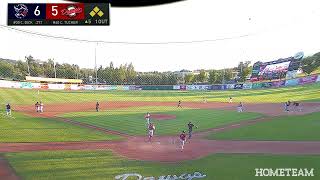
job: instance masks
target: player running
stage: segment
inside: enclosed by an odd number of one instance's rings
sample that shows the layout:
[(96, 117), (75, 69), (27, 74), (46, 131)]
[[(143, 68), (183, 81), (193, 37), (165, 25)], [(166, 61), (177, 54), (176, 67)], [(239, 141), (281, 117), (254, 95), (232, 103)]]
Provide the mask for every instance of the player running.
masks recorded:
[(178, 101), (178, 106), (176, 107), (180, 108), (178, 107), (182, 108), (181, 104), (181, 100)]
[(194, 125), (196, 128), (199, 128), (190, 122), (187, 124), (189, 131), (189, 135), (188, 139), (191, 139), (192, 137), (192, 133)]
[(8, 103), (6, 106), (6, 114), (7, 116), (11, 116), (11, 105)]
[(149, 142), (151, 142), (153, 135), (154, 137), (155, 125), (152, 123), (150, 123), (148, 128), (149, 132), (148, 131)]
[(229, 103), (232, 103), (233, 99), (232, 101), (232, 97), (229, 97)]
[(96, 101), (96, 112), (99, 112), (99, 106), (100, 106), (98, 101), (97, 103)]
[(179, 137), (181, 142), (181, 153), (183, 151), (186, 139), (186, 136), (185, 131), (182, 131), (182, 132)]

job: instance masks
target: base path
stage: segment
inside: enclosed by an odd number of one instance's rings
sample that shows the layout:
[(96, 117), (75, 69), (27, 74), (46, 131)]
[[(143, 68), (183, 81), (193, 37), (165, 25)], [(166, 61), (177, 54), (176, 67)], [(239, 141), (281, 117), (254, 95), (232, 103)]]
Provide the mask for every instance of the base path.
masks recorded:
[(0, 156), (0, 179), (7, 180), (20, 180), (20, 178), (18, 177), (13, 169), (9, 164), (6, 159)]
[[(61, 104), (45, 105), (45, 113), (34, 113), (34, 106), (17, 106), (15, 110), (20, 111), (32, 116), (47, 117), (68, 123), (105, 132), (105, 133), (118, 134), (126, 139), (122, 141), (85, 142), (64, 142), (42, 143), (0, 143), (0, 152), (17, 152), (32, 151), (55, 150), (81, 150), (85, 149), (89, 150), (104, 149), (108, 149), (119, 155), (130, 159), (154, 161), (169, 162), (174, 162), (201, 158), (214, 153), (246, 153), (291, 154), (320, 154), (320, 142), (275, 141), (228, 141), (208, 140), (204, 138), (207, 134), (248, 125), (264, 121), (272, 120), (272, 118), (268, 117), (226, 125), (208, 130), (204, 132), (195, 133), (192, 140), (186, 143), (184, 151), (180, 153), (180, 142), (176, 136), (168, 136), (154, 137), (153, 142), (147, 142), (147, 137), (132, 137), (119, 132), (115, 132), (104, 128), (98, 127), (83, 123), (79, 123), (69, 119), (61, 118), (55, 116), (68, 112), (87, 111), (94, 111), (95, 103), (65, 104)], [(304, 108), (302, 112), (284, 112), (280, 104), (245, 104), (245, 111), (259, 112), (271, 116), (303, 114), (318, 111), (320, 111), (319, 107), (320, 103), (303, 103)], [(100, 103), (102, 109), (110, 109), (125, 108), (143, 106), (177, 106), (176, 102), (109, 102), (105, 103)], [(185, 107), (212, 109), (235, 110), (237, 104), (227, 103), (197, 103), (192, 102), (181, 104)]]

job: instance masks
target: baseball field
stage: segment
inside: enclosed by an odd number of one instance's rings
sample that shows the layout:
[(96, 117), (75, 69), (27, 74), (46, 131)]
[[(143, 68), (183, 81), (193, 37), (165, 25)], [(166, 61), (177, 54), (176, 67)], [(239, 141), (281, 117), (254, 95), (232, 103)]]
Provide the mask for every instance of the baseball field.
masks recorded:
[[(273, 179), (320, 179), (320, 83), (309, 85), (272, 89), (213, 91), (57, 91), (10, 89), (0, 89), (0, 102), (3, 107), (0, 116), (0, 179), (140, 179), (160, 179), (164, 180), (181, 179), (236, 180)], [(282, 168), (313, 169), (314, 176), (308, 177), (303, 176), (291, 177), (257, 177), (255, 168)], [(178, 135), (183, 131), (189, 132), (187, 125), (190, 121), (195, 125), (192, 139), (188, 139), (182, 152)], [(151, 115), (151, 122), (155, 124), (156, 129), (152, 142), (148, 141), (145, 115), (148, 111)], [(288, 111), (284, 111), (284, 104), (287, 100), (300, 102), (300, 109), (290, 106)], [(35, 112), (34, 104), (38, 101), (44, 102), (44, 113)], [(9, 102), (12, 107), (12, 116), (6, 116), (4, 107)], [(238, 102), (243, 102), (243, 112), (237, 112)], [(101, 109), (96, 113), (95, 105), (98, 100)], [(176, 106), (180, 99), (182, 103), (182, 108)], [(233, 103), (228, 103), (229, 97), (233, 97)]]

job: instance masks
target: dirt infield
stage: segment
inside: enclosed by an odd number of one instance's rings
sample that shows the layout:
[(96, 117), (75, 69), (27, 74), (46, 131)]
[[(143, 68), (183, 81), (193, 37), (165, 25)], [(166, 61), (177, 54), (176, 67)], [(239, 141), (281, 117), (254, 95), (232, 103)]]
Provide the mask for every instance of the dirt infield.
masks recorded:
[[(282, 104), (244, 104), (245, 111), (262, 113), (268, 116), (263, 118), (240, 122), (226, 125), (201, 132), (195, 133), (192, 140), (187, 143), (183, 152), (180, 152), (180, 142), (177, 137), (169, 136), (155, 136), (154, 141), (150, 143), (146, 141), (146, 137), (137, 137), (95, 126), (84, 123), (76, 122), (70, 119), (57, 117), (57, 115), (69, 112), (90, 111), (95, 111), (95, 102), (90, 103), (66, 104), (59, 104), (45, 105), (45, 113), (35, 113), (34, 106), (16, 106), (14, 110), (35, 117), (46, 117), (99, 131), (110, 134), (116, 134), (122, 136), (126, 140), (120, 141), (86, 142), (61, 142), (39, 143), (0, 143), (0, 152), (20, 152), (29, 151), (58, 150), (89, 150), (106, 149), (111, 150), (115, 153), (129, 159), (154, 161), (161, 162), (175, 162), (200, 158), (215, 153), (258, 153), (281, 154), (320, 154), (320, 142), (275, 141), (228, 141), (208, 140), (203, 138), (210, 133), (236, 128), (264, 121), (271, 120), (273, 116), (288, 115), (297, 115), (320, 111), (320, 103), (303, 103), (303, 112), (284, 112)], [(177, 103), (173, 102), (100, 102), (100, 106), (102, 110), (134, 107), (147, 106), (177, 106)], [(236, 110), (237, 104), (233, 103), (201, 103), (190, 102), (181, 104), (184, 107), (207, 109)], [(4, 159), (0, 158), (0, 178), (10, 176), (17, 178)], [(152, 118), (161, 120), (168, 119), (174, 119), (176, 116), (159, 114), (153, 114)]]
[(13, 169), (9, 164), (4, 158), (0, 156), (0, 179), (7, 180), (19, 180), (20, 178), (18, 177)]

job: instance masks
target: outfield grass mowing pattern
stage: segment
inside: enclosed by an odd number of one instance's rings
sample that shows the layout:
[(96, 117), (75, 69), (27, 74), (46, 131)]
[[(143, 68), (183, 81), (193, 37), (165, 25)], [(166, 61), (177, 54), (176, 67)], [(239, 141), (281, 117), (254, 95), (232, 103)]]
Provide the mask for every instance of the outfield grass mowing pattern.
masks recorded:
[(297, 116), (286, 116), (274, 118), (272, 121), (260, 122), (256, 124), (245, 126), (235, 129), (229, 129), (231, 130), (216, 133), (209, 136), (209, 139), (237, 140), (279, 140), (302, 141), (320, 141), (320, 112), (310, 114)]
[(238, 113), (235, 111), (229, 111), (209, 109), (196, 109), (184, 108), (182, 109), (174, 107), (163, 107), (140, 107), (98, 112), (81, 112), (69, 113), (61, 116), (77, 121), (90, 124), (112, 130), (118, 131), (132, 135), (146, 135), (146, 121), (143, 116), (148, 112), (159, 114), (165, 114), (176, 115), (176, 119), (172, 120), (150, 120), (156, 124), (156, 135), (175, 135), (179, 133), (183, 130), (187, 130), (187, 125), (190, 120), (199, 127), (194, 131), (198, 131), (216, 127), (225, 124), (261, 117), (263, 115), (256, 113)]
[(38, 90), (10, 89), (0, 89), (0, 103), (4, 104), (8, 102), (14, 104), (33, 104), (37, 101), (42, 101), (46, 103), (77, 102), (109, 101), (163, 101), (161, 102), (169, 101), (173, 101), (177, 102), (179, 100), (186, 101), (201, 102), (204, 96), (209, 102), (227, 102), (229, 97), (231, 96), (235, 102), (243, 101), (244, 102), (284, 102), (289, 99), (299, 101), (320, 101), (320, 83), (310, 85), (290, 87), (271, 89), (232, 90), (222, 91), (40, 91), (38, 96)]
[[(299, 179), (297, 180), (308, 179), (319, 179), (320, 163), (320, 156), (314, 155), (282, 155), (228, 154), (218, 154), (212, 155), (196, 160), (168, 164), (162, 163), (156, 163), (131, 160), (127, 160), (118, 156), (114, 155), (109, 151), (44, 151), (40, 152), (9, 153), (5, 155), (18, 174), (27, 180), (35, 179), (40, 180), (44, 179), (48, 180), (55, 179), (53, 180), (67, 179), (72, 180), (81, 179), (100, 180), (98, 179), (111, 180), (117, 175), (128, 173), (138, 173), (144, 176), (153, 176), (157, 178), (162, 175), (179, 175), (186, 173), (200, 172), (207, 175), (206, 180), (255, 180), (259, 179), (286, 180)], [(314, 177), (255, 177), (255, 168), (314, 168)]]
[(14, 113), (12, 117), (7, 117), (4, 115), (0, 116), (0, 142), (52, 142), (75, 141), (88, 141), (109, 140), (113, 140), (120, 139), (120, 137), (115, 135), (110, 135), (99, 132), (85, 128), (80, 127), (76, 126), (66, 123), (44, 118), (38, 118), (30, 117), (23, 115), (19, 113)]

